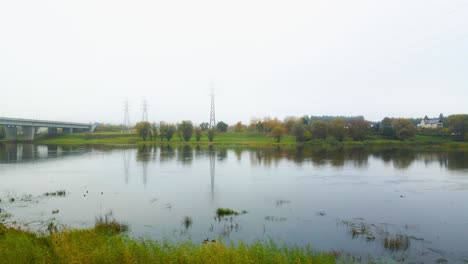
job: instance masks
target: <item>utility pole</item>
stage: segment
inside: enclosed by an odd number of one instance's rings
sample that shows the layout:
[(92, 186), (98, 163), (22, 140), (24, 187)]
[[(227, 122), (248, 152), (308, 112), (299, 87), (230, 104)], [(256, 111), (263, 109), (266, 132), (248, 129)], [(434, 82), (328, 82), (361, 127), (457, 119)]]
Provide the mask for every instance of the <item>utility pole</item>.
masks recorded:
[(215, 114), (215, 108), (214, 93), (214, 89), (213, 84), (210, 85), (212, 86), (211, 93), (211, 106), (210, 117), (209, 128), (211, 129), (216, 127)]
[(147, 111), (148, 107), (147, 101), (145, 98), (143, 101), (142, 107), (143, 111), (142, 116), (142, 121), (144, 121), (148, 122), (148, 115)]
[(126, 100), (124, 106), (124, 121), (122, 125), (122, 133), (129, 133), (130, 131), (130, 126), (129, 109), (129, 105), (128, 100)]

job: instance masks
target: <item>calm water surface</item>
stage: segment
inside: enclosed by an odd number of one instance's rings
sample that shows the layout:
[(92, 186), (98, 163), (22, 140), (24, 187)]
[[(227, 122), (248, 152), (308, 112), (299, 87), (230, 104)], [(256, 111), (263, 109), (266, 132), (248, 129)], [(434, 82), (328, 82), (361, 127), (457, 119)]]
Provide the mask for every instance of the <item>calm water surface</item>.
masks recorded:
[[(0, 192), (2, 215), (1, 220), (11, 224), (15, 221), (25, 228), (44, 231), (49, 222), (80, 228), (94, 226), (95, 218), (111, 213), (117, 220), (129, 223), (132, 236), (156, 239), (189, 240), (199, 243), (206, 238), (248, 242), (271, 239), (280, 244), (310, 245), (317, 250), (335, 250), (359, 256), (414, 263), (444, 261), (452, 263), (466, 263), (468, 256), (468, 152), (418, 152), (410, 150), (378, 150), (359, 149), (332, 151), (304, 148), (283, 149), (277, 148), (245, 149), (240, 148), (230, 149), (190, 147), (148, 146), (129, 148), (79, 147), (9, 144), (0, 146)], [(246, 214), (219, 220), (214, 217), (217, 207), (227, 207), (238, 211), (247, 210)], [(385, 248), (385, 239), (400, 238), (404, 245), (397, 249)], [(66, 189), (66, 197), (46, 197), (43, 193)], [(186, 215), (193, 219), (193, 225), (187, 228), (181, 223)]]

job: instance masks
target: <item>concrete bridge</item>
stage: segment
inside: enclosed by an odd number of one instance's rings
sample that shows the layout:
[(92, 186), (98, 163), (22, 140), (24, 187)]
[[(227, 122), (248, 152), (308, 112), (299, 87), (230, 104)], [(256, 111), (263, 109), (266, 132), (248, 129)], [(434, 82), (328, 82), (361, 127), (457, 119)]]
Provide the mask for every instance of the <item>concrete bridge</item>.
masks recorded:
[(19, 128), (20, 126), (22, 133), (22, 140), (28, 141), (32, 141), (39, 128), (48, 128), (49, 135), (53, 135), (57, 134), (57, 129), (60, 128), (62, 129), (63, 133), (84, 132), (94, 132), (97, 124), (76, 123), (72, 122), (50, 121), (29, 119), (11, 118), (0, 117), (0, 126), (5, 126), (6, 130), (6, 136), (7, 140), (17, 140), (18, 136)]

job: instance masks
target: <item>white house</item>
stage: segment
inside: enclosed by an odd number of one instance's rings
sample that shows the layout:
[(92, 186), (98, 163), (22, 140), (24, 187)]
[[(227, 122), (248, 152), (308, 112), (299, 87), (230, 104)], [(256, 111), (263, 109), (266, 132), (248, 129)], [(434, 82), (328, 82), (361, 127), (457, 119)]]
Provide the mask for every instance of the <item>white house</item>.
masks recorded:
[(441, 113), (441, 116), (438, 118), (428, 118), (426, 115), (424, 119), (422, 119), (420, 124), (418, 124), (418, 127), (425, 128), (443, 128), (443, 117)]

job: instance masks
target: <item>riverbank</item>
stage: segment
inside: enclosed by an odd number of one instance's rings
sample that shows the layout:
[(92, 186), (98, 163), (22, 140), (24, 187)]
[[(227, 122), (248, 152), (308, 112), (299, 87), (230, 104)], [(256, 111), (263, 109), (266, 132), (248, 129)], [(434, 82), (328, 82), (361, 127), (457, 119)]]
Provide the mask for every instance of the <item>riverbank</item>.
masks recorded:
[(177, 243), (168, 241), (155, 241), (129, 238), (125, 233), (118, 233), (112, 223), (102, 226), (97, 226), (91, 229), (75, 230), (53, 231), (47, 234), (39, 234), (9, 227), (0, 224), (0, 263), (319, 263), (336, 263), (336, 254), (315, 252), (306, 248), (279, 246), (271, 242), (259, 242), (249, 245), (238, 243), (234, 245), (228, 245), (218, 242), (196, 243), (189, 241)]
[(200, 141), (196, 141), (194, 137), (188, 142), (184, 141), (176, 136), (170, 141), (157, 139), (144, 141), (136, 134), (106, 133), (86, 133), (66, 134), (51, 138), (45, 136), (38, 136), (34, 143), (38, 144), (57, 145), (130, 145), (145, 144), (202, 145), (243, 146), (255, 147), (270, 146), (286, 146), (307, 145), (324, 148), (335, 147), (374, 147), (415, 148), (438, 149), (455, 149), (468, 150), (468, 142), (455, 142), (446, 137), (422, 135), (416, 135), (413, 139), (404, 141), (398, 140), (387, 139), (379, 137), (372, 137), (366, 140), (360, 141), (356, 141), (346, 140), (342, 142), (334, 140), (316, 140), (300, 143), (296, 142), (294, 136), (287, 135), (279, 142), (264, 133), (252, 132), (243, 132), (239, 133), (231, 132), (217, 134), (213, 142), (209, 142), (206, 136), (203, 136)]

